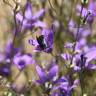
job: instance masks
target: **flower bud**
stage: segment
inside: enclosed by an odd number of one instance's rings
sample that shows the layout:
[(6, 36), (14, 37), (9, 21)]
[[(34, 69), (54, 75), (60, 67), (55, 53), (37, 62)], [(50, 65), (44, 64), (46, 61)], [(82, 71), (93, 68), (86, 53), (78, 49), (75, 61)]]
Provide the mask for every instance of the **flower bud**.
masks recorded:
[(85, 6), (88, 4), (88, 0), (81, 0), (82, 5)]

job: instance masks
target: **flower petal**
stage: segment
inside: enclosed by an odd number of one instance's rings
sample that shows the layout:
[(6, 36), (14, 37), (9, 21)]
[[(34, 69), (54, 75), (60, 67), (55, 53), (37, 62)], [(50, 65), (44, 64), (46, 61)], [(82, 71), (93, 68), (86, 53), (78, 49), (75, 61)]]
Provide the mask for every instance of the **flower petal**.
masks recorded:
[(55, 65), (49, 70), (48, 74), (47, 78), (48, 76), (48, 79), (53, 79), (54, 75), (55, 77), (58, 72), (58, 67), (59, 66)]
[(39, 82), (45, 83), (46, 81), (46, 75), (44, 71), (40, 66), (36, 65), (36, 71), (39, 77), (40, 78), (38, 82), (41, 81)]
[(39, 21), (36, 21), (35, 23), (31, 24), (36, 27), (46, 28), (46, 24), (44, 22), (37, 20)]
[(94, 64), (90, 64), (90, 62), (87, 66), (88, 69), (96, 69), (96, 65)]
[(19, 13), (16, 14), (16, 19), (20, 22), (24, 21), (23, 20), (23, 16)]
[(70, 60), (71, 56), (69, 54), (65, 53), (61, 54), (61, 57), (65, 60)]
[(90, 49), (89, 50), (89, 51), (85, 53), (85, 57), (87, 58), (86, 63), (90, 62), (91, 60), (96, 59), (96, 48), (92, 48)]
[(94, 10), (94, 6), (95, 8), (94, 4), (95, 5), (93, 1), (94, 0), (90, 0), (88, 7), (89, 10)]
[(32, 18), (34, 20), (38, 19), (40, 17), (44, 14), (45, 10), (43, 9), (42, 9), (37, 12), (35, 14)]
[(28, 40), (29, 44), (30, 44), (36, 47), (38, 46), (38, 42), (36, 40), (30, 39)]
[(32, 20), (32, 7), (30, 2), (28, 0), (25, 7), (25, 15), (24, 13), (25, 18), (30, 20), (31, 18)]

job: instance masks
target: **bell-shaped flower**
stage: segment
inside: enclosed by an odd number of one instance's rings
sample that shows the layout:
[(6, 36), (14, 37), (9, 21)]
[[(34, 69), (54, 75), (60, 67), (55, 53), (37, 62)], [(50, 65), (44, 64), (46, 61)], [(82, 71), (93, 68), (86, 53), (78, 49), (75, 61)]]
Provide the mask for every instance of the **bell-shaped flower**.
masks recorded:
[[(70, 96), (71, 90), (75, 88), (75, 86), (76, 88), (79, 83), (79, 80), (78, 79), (74, 80), (73, 84), (71, 86), (69, 83), (68, 79), (65, 77), (63, 76), (59, 79), (58, 79), (56, 83), (57, 83), (57, 86), (54, 86), (52, 90), (53, 92), (51, 96), (66, 96)], [(58, 91), (57, 92), (57, 90), (58, 90)], [(56, 94), (57, 94), (58, 95), (56, 95)]]
[(22, 69), (27, 65), (34, 64), (35, 62), (31, 55), (29, 54), (20, 55), (22, 54), (16, 54), (13, 59), (13, 63), (21, 70)]
[(38, 19), (42, 16), (43, 16), (43, 15), (45, 11), (46, 10), (42, 9), (38, 11), (33, 15), (32, 10), (32, 6), (30, 1), (28, 0), (27, 1), (27, 2), (25, 6), (24, 15), (20, 14), (19, 11), (16, 15), (17, 22), (18, 21), (20, 24), (21, 26), (22, 24), (22, 28), (27, 29), (31, 29), (35, 26), (36, 27), (46, 27), (46, 24)]
[(38, 65), (36, 65), (36, 71), (38, 75), (39, 79), (35, 81), (36, 83), (41, 84), (45, 84), (47, 82), (52, 82), (55, 76), (57, 75), (58, 71), (58, 66), (56, 65), (54, 65), (48, 70), (47, 71), (42, 68)]
[(29, 42), (31, 45), (35, 46), (35, 52), (40, 52), (41, 51), (49, 53), (52, 52), (53, 46), (53, 36), (54, 32), (53, 31), (53, 27), (52, 27), (48, 29), (44, 29), (44, 27), (41, 32), (41, 35), (38, 37), (36, 37), (36, 40), (30, 39)]
[(92, 60), (96, 60), (96, 48), (89, 48), (89, 50), (85, 52), (78, 54), (78, 58), (76, 57), (74, 57), (75, 61), (74, 70), (76, 71), (77, 70), (81, 70), (81, 68), (84, 68), (90, 70), (96, 69), (96, 64), (91, 63)]

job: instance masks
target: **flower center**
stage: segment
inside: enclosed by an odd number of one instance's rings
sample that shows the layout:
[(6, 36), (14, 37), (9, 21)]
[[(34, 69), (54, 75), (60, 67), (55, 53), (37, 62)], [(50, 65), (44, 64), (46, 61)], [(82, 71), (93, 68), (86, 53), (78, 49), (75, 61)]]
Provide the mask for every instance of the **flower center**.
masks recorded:
[(18, 65), (23, 66), (25, 65), (25, 61), (24, 60), (20, 60), (18, 64)]

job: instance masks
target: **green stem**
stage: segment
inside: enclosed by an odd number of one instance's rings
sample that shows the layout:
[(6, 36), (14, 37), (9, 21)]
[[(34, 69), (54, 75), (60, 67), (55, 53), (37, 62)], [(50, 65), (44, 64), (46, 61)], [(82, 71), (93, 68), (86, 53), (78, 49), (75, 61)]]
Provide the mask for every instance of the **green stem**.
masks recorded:
[[(81, 17), (82, 17), (83, 8), (85, 7), (83, 5), (81, 6), (80, 17), (79, 17), (79, 21), (78, 21), (78, 28), (77, 28), (76, 38), (75, 38), (75, 42), (73, 47), (73, 51), (72, 52), (73, 55), (72, 55), (72, 59), (71, 58), (70, 65), (73, 63), (74, 53), (76, 48), (76, 45), (79, 38), (78, 37), (79, 36), (79, 32), (80, 32)], [(84, 93), (82, 84), (81, 84), (82, 82), (80, 82), (81, 90), (82, 91), (82, 94)], [(71, 83), (70, 84), (72, 84), (73, 79), (72, 76), (70, 76), (70, 79), (69, 80), (71, 80)], [(71, 70), (70, 75), (72, 75), (72, 70)], [(73, 92), (71, 94), (73, 94), (73, 96), (74, 96)], [(80, 80), (81, 81), (81, 79)], [(81, 74), (82, 75), (82, 74)], [(80, 77), (79, 78), (80, 78)], [(82, 95), (83, 96), (83, 95)]]

